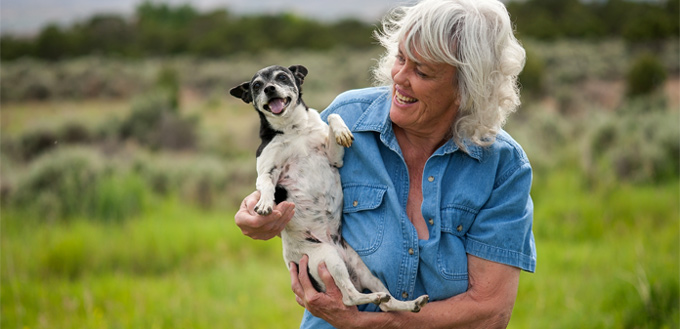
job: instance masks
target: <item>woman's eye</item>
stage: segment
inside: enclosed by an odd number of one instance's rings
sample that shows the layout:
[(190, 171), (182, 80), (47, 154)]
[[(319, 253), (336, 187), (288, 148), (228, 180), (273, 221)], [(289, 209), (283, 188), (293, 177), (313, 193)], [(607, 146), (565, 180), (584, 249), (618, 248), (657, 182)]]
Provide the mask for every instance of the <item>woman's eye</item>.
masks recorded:
[(419, 70), (416, 70), (416, 74), (421, 77), (424, 78), (428, 78), (428, 75)]

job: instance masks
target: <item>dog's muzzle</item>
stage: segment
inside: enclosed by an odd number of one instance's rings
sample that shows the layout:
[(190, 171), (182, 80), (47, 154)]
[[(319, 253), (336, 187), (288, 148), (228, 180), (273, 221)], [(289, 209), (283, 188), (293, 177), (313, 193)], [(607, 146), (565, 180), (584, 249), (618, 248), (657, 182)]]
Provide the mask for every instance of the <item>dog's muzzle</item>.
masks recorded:
[(282, 113), (289, 104), (291, 101), (291, 97), (286, 97), (288, 98), (273, 98), (269, 100), (269, 103), (264, 105), (264, 109), (269, 111), (272, 113), (277, 115)]

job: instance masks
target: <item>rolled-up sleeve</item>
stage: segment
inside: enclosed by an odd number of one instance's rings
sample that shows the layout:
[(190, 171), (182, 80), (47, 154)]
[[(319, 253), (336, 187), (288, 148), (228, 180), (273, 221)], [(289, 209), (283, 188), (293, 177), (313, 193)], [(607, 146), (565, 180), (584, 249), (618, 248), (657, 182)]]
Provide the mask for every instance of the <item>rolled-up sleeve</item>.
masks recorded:
[(533, 219), (533, 203), (530, 195), (532, 172), (529, 162), (522, 162), (500, 175), (487, 202), (478, 213), (466, 236), (465, 245), (467, 253), (484, 259), (513, 266), (534, 273), (536, 265), (536, 250), (534, 238), (532, 231)]

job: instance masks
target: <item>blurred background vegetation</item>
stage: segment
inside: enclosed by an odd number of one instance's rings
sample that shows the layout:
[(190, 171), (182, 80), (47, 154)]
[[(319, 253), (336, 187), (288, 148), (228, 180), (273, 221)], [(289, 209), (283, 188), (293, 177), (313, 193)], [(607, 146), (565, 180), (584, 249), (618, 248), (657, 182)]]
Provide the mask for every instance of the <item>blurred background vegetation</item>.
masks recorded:
[[(49, 25), (33, 36), (3, 35), (0, 40), (0, 200), (2, 209), (0, 251), (1, 328), (290, 328), (298, 325), (302, 312), (290, 289), (278, 241), (253, 241), (243, 236), (231, 219), (241, 199), (254, 188), (258, 119), (251, 107), (227, 96), (227, 89), (250, 78), (257, 69), (270, 64), (304, 64), (311, 71), (304, 85), (307, 104), (322, 111), (339, 92), (371, 85), (370, 70), (380, 52), (370, 34), (379, 24), (350, 19), (323, 22), (288, 14), (237, 16), (224, 9), (202, 12), (188, 6), (146, 2), (139, 4), (133, 18), (103, 13), (67, 26)], [(539, 257), (537, 274), (523, 274), (510, 328), (678, 328), (680, 324), (680, 213), (680, 59), (678, 1), (639, 2), (623, 1), (530, 0), (506, 3), (528, 56), (521, 80), (523, 105), (505, 127), (524, 147), (534, 168), (535, 233)]]

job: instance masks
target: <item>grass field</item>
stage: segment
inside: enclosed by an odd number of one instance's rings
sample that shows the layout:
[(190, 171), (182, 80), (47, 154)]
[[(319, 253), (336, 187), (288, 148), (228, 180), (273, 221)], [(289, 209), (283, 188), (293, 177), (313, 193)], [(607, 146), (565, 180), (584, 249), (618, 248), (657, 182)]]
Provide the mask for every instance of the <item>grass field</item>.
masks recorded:
[[(294, 301), (287, 272), (281, 259), (279, 241), (254, 241), (242, 236), (229, 211), (204, 211), (170, 199), (155, 201), (151, 211), (119, 223), (102, 223), (81, 218), (66, 222), (47, 224), (12, 211), (2, 213), (2, 328), (293, 328), (299, 323), (302, 310)], [(536, 274), (522, 273), (519, 295), (510, 328), (678, 328), (678, 211), (674, 205), (679, 199), (677, 182), (642, 188), (624, 187), (608, 192), (584, 193), (574, 173), (564, 172), (537, 184), (533, 191), (536, 202), (535, 232), (538, 249), (539, 265)]]
[(280, 256), (280, 245), (275, 242), (256, 242), (242, 236), (233, 223), (230, 213), (207, 213), (168, 199), (154, 206), (154, 211), (128, 220), (123, 224), (103, 224), (81, 219), (62, 224), (48, 225), (11, 213), (3, 213), (2, 230), (2, 328), (290, 328), (299, 323), (301, 310), (292, 297), (285, 268)]

